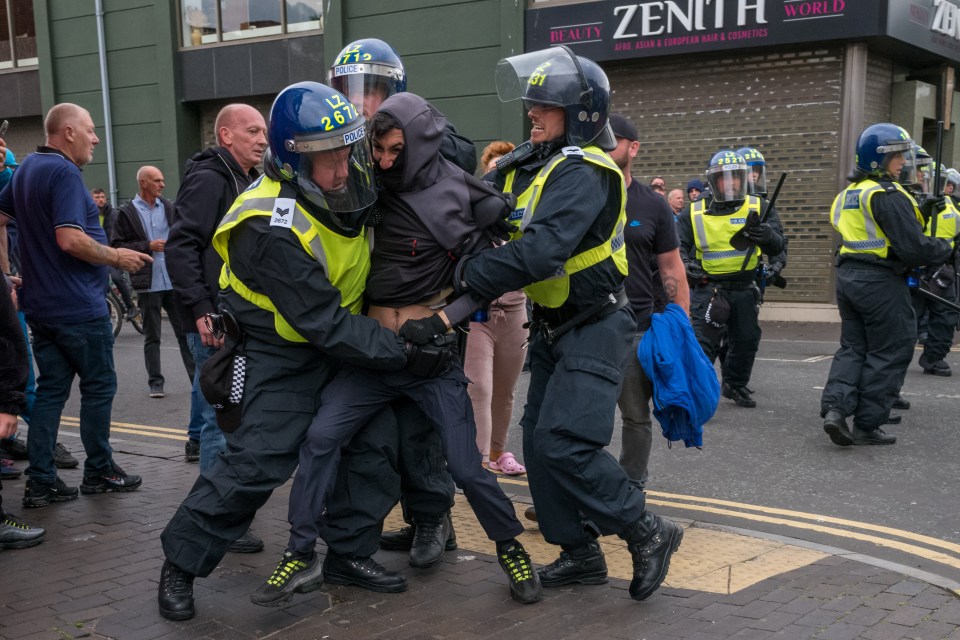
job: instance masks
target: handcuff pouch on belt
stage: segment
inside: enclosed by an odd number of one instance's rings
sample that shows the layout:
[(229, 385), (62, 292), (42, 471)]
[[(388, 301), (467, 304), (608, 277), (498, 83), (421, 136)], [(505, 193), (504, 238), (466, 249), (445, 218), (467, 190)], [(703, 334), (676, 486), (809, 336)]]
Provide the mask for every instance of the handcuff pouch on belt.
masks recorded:
[(547, 345), (551, 346), (555, 343), (564, 335), (570, 331), (581, 326), (595, 322), (627, 305), (628, 299), (625, 290), (622, 289), (615, 293), (610, 293), (607, 297), (591, 306), (579, 309), (575, 307), (568, 307), (550, 308), (534, 303), (532, 320), (524, 326), (529, 327), (540, 334)]
[(224, 309), (220, 313), (208, 313), (204, 318), (205, 323), (215, 338), (224, 340), (223, 347), (219, 349), (203, 363), (200, 373), (200, 385), (202, 394), (215, 410), (217, 423), (220, 429), (226, 433), (231, 433), (239, 427), (242, 416), (242, 402), (246, 369), (246, 359), (242, 347), (242, 334), (239, 325), (231, 314)]

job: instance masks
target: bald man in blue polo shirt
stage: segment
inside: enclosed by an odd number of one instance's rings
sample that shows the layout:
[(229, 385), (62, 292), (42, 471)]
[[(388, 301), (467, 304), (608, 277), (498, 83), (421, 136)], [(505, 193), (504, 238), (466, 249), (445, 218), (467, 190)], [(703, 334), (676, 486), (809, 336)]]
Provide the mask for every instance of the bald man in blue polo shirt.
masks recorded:
[(109, 247), (98, 216), (98, 211), (83, 182), (80, 168), (92, 160), (94, 148), (99, 142), (90, 113), (77, 105), (66, 103), (53, 106), (45, 118), (46, 144), (25, 159), (0, 195), (0, 226), (13, 219), (18, 220), (23, 280), (19, 301), (34, 336), (34, 356), (40, 371), (28, 439), (29, 464), (23, 506), (40, 507), (76, 499), (79, 491), (58, 479), (53, 457), (61, 415), (75, 375), (79, 377), (81, 398), (80, 431), (86, 454), (81, 492), (88, 494), (134, 490), (141, 485), (141, 477), (125, 473), (113, 460), (109, 439), (112, 403), (117, 387), (113, 356), (113, 336), (107, 308), (108, 264), (132, 273), (153, 260), (150, 256), (129, 249)]

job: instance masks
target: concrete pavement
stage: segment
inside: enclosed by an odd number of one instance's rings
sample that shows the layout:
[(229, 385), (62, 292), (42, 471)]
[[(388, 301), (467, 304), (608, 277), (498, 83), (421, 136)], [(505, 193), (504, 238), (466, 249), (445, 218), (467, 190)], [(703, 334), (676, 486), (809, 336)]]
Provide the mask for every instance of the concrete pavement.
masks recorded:
[[(389, 569), (406, 571), (410, 590), (401, 594), (376, 594), (352, 587), (326, 586), (321, 591), (295, 596), (288, 606), (271, 610), (250, 604), (248, 596), (274, 568), (286, 540), (286, 502), (289, 484), (277, 491), (255, 520), (254, 529), (267, 543), (263, 554), (229, 555), (209, 578), (196, 581), (197, 615), (193, 620), (173, 624), (157, 614), (156, 589), (162, 558), (158, 535), (193, 482), (198, 466), (184, 462), (180, 444), (116, 440), (117, 461), (128, 471), (145, 476), (139, 492), (90, 496), (33, 511), (20, 508), (24, 479), (4, 482), (5, 508), (48, 530), (45, 542), (37, 547), (0, 553), (0, 639), (53, 640), (80, 637), (129, 640), (215, 638), (281, 638), (285, 640), (387, 638), (392, 640), (438, 638), (462, 640), (510, 635), (526, 640), (574, 638), (725, 639), (800, 638), (891, 640), (904, 638), (960, 640), (960, 600), (951, 581), (838, 549), (748, 531), (717, 528), (705, 522), (682, 522), (688, 530), (664, 586), (646, 602), (631, 601), (626, 590), (630, 575), (630, 557), (619, 538), (603, 538), (612, 577), (607, 585), (550, 589), (540, 604), (524, 606), (511, 602), (504, 577), (479, 526), (460, 495), (454, 514), (460, 549), (446, 554), (442, 564), (428, 572), (410, 569), (403, 553), (380, 552), (376, 558)], [(557, 550), (544, 542), (534, 523), (523, 520), (528, 527), (522, 538), (537, 564), (553, 561)], [(521, 515), (528, 502), (522, 483), (503, 481)], [(60, 471), (68, 484), (79, 484), (80, 470)], [(78, 440), (61, 438), (78, 458), (83, 453)], [(400, 522), (396, 511), (387, 522), (390, 528)]]

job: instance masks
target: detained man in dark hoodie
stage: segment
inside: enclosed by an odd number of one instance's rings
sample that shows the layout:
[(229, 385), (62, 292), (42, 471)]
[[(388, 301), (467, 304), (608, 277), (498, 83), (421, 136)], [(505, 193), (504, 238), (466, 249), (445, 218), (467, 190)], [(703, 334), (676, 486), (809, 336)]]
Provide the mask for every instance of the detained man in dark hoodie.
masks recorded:
[[(312, 559), (328, 492), (334, 487), (341, 446), (375, 414), (399, 397), (414, 399), (439, 432), (449, 471), (462, 490), (489, 538), (496, 542), (498, 560), (508, 577), (512, 598), (526, 604), (539, 601), (543, 592), (528, 555), (515, 537), (523, 530), (512, 505), (492, 475), (483, 468), (475, 440), (475, 424), (462, 367), (448, 327), (466, 318), (477, 305), (469, 297), (447, 304), (456, 258), (492, 245), (496, 223), (510, 211), (505, 196), (443, 158), (439, 152), (446, 119), (425, 100), (408, 92), (388, 97), (372, 120), (370, 135), (380, 189), (374, 246), (365, 297), (370, 306), (367, 314), (397, 332), (407, 320), (431, 317), (439, 308), (449, 324), (430, 330), (443, 335), (433, 346), (448, 349), (450, 366), (437, 377), (419, 377), (409, 371), (387, 372), (344, 366), (322, 393), (321, 406), (308, 431), (291, 492), (289, 514), (291, 532), (287, 553)], [(337, 584), (338, 577), (328, 564), (338, 561), (329, 551), (324, 562), (324, 579)], [(285, 599), (289, 594), (276, 592), (277, 599)]]
[[(256, 169), (267, 146), (265, 119), (254, 107), (242, 104), (231, 104), (222, 108), (214, 122), (218, 146), (210, 147), (188, 160), (176, 199), (174, 217), (165, 249), (169, 275), (180, 302), (181, 324), (196, 366), (191, 396), (191, 415), (185, 452), (188, 461), (199, 460), (201, 472), (211, 467), (216, 457), (225, 447), (224, 437), (217, 425), (215, 412), (200, 391), (199, 381), (202, 365), (224, 342), (215, 337), (205, 322), (205, 315), (217, 311), (220, 276), (223, 261), (212, 246), (212, 239), (221, 219), (237, 198), (260, 175)], [(248, 532), (230, 547), (232, 552), (254, 552), (262, 550), (263, 542)]]

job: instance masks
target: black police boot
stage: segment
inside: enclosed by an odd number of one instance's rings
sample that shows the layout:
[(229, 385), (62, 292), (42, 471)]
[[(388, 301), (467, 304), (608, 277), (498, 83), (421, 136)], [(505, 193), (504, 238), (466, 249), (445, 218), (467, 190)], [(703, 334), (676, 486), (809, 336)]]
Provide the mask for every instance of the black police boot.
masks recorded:
[(952, 375), (952, 371), (948, 365), (943, 360), (935, 361), (927, 357), (926, 353), (922, 353), (918, 361), (919, 366), (923, 369), (923, 373), (945, 377), (949, 377)]
[(530, 604), (535, 603), (542, 599), (542, 587), (538, 574), (534, 569), (528, 554), (520, 543), (514, 539), (503, 542), (497, 542), (497, 555), (499, 564), (508, 577), (511, 596), (514, 600), (523, 604)]
[(398, 593), (407, 590), (407, 581), (401, 573), (389, 571), (370, 557), (362, 558), (352, 558), (337, 556), (328, 550), (327, 554), (323, 562), (323, 578), (328, 584), (349, 585), (357, 586), (371, 591), (383, 593)]
[(528, 520), (535, 522), (538, 522), (535, 506), (531, 505), (525, 509), (524, 513), (524, 517)]
[[(416, 525), (407, 525), (398, 530), (382, 533), (380, 539), (380, 548), (384, 550), (397, 551), (410, 551), (416, 532)], [(453, 528), (451, 520), (450, 533), (445, 544), (445, 551), (457, 550), (457, 546), (456, 534)], [(446, 517), (450, 518), (449, 511)]]
[(824, 419), (823, 428), (830, 438), (833, 443), (839, 446), (850, 446), (854, 444), (853, 438), (847, 426), (845, 417), (837, 410), (831, 409), (825, 414)]
[(195, 576), (186, 572), (167, 560), (162, 566), (158, 592), (159, 615), (167, 619), (177, 621), (188, 620), (195, 615), (193, 595), (193, 583)]
[(893, 409), (902, 410), (909, 410), (911, 406), (910, 402), (898, 395), (894, 402), (892, 406)]
[(451, 522), (449, 516), (445, 514), (437, 518), (416, 517), (416, 531), (410, 548), (409, 565), (416, 568), (431, 568), (441, 561), (445, 549), (446, 541), (450, 538)]
[(886, 420), (886, 424), (900, 424), (902, 421), (902, 415), (898, 414), (893, 414), (891, 413)]
[(264, 547), (263, 541), (248, 529), (242, 536), (229, 545), (227, 551), (231, 553), (256, 553), (262, 551)]
[(629, 587), (630, 596), (636, 600), (644, 600), (660, 587), (668, 572), (671, 555), (680, 547), (683, 535), (683, 529), (668, 519), (657, 516), (649, 512), (645, 512), (641, 519), (619, 536), (626, 541), (633, 560), (633, 578)]
[(541, 583), (545, 587), (557, 587), (574, 583), (587, 584), (589, 585), (607, 583), (607, 568), (603, 552), (597, 542), (591, 542), (585, 545), (577, 547), (564, 547), (560, 554), (559, 558), (549, 565), (537, 570)]
[(885, 433), (882, 429), (864, 430), (854, 427), (852, 434), (853, 445), (890, 445), (895, 444), (897, 440), (896, 436)]
[(749, 392), (745, 386), (735, 387), (723, 382), (721, 391), (723, 396), (733, 400), (736, 405), (747, 408), (752, 408), (756, 407), (756, 401), (753, 400)]

